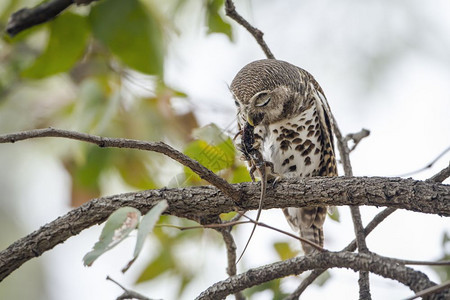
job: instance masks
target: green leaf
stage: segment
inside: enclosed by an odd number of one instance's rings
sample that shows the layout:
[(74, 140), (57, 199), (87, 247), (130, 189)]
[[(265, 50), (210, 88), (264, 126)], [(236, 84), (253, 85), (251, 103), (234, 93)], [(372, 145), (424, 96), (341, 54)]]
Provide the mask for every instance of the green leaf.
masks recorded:
[(121, 272), (125, 272), (132, 264), (136, 259), (141, 251), (146, 237), (153, 229), (155, 225), (159, 219), (161, 215), (167, 208), (168, 204), (166, 200), (162, 200), (149, 211), (142, 219), (139, 225), (136, 243), (133, 258)]
[(240, 165), (233, 170), (231, 181), (230, 183), (235, 183), (248, 182), (252, 181), (248, 170), (246, 166)]
[(224, 134), (215, 124), (212, 123), (205, 126), (198, 128), (194, 129), (192, 132), (192, 136), (197, 139), (205, 141), (209, 144), (215, 146), (224, 142), (228, 140), (230, 138)]
[(298, 251), (295, 251), (291, 249), (289, 244), (285, 242), (275, 242), (273, 246), (281, 260), (284, 260), (295, 257), (298, 253)]
[(208, 0), (206, 10), (206, 18), (208, 29), (208, 34), (215, 33), (223, 33), (228, 37), (231, 42), (233, 39), (232, 32), (232, 28), (230, 24), (226, 22), (219, 12), (221, 12), (224, 4), (224, 0)]
[(173, 257), (171, 251), (167, 251), (167, 249), (162, 249), (159, 254), (145, 269), (141, 274), (135, 283), (141, 283), (141, 282), (150, 280), (154, 278), (171, 269), (175, 268), (176, 265)]
[(221, 213), (219, 216), (222, 221), (229, 221), (235, 217), (237, 213), (238, 212), (233, 211), (231, 212), (225, 213)]
[(137, 209), (130, 207), (121, 207), (110, 215), (102, 231), (98, 242), (94, 246), (92, 250), (83, 257), (84, 265), (87, 266), (91, 266), (94, 261), (101, 255), (115, 246), (128, 236), (131, 231), (138, 225), (141, 214)]
[(22, 71), (22, 76), (32, 78), (41, 78), (45, 77), (69, 70), (78, 60), (83, 54), (86, 46), (88, 35), (86, 19), (79, 15), (71, 13), (64, 13), (50, 23), (50, 37), (46, 49), (34, 62), (31, 66)]
[[(184, 153), (190, 157), (196, 160), (201, 164), (214, 172), (220, 171), (220, 170), (231, 167), (233, 165), (235, 152), (231, 139), (227, 139), (227, 140), (215, 146), (212, 145), (203, 140), (199, 140), (192, 142), (185, 148)], [(189, 175), (193, 171), (188, 171)]]
[(110, 0), (103, 1), (93, 7), (89, 16), (90, 23), (95, 37), (105, 44), (123, 63), (136, 70), (144, 73), (160, 75), (163, 69), (163, 43), (161, 30), (157, 21), (141, 2), (137, 0)]
[[(329, 207), (328, 212), (329, 217), (333, 220), (339, 223), (340, 221), (340, 216), (339, 211), (337, 207)], [(331, 213), (330, 211), (331, 209)]]
[(100, 175), (103, 171), (108, 168), (111, 162), (113, 155), (116, 151), (109, 149), (103, 149), (96, 146), (89, 146), (86, 153), (86, 157), (84, 162), (74, 170), (73, 179), (78, 185), (87, 188), (97, 189), (99, 182)]

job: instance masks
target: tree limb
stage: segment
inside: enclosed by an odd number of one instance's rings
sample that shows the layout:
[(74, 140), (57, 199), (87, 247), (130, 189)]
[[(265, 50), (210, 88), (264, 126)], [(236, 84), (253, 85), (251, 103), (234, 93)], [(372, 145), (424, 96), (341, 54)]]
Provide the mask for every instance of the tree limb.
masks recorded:
[[(209, 219), (225, 212), (233, 211), (236, 207), (236, 203), (215, 187), (207, 186), (196, 186), (198, 187), (149, 190), (98, 198), (90, 201), (60, 217), (14, 243), (0, 253), (0, 281), (27, 261), (49, 250), (85, 229), (105, 221), (112, 212), (121, 207), (128, 206), (137, 208), (144, 214), (160, 201), (164, 199), (168, 201), (169, 207), (165, 213), (194, 220)], [(411, 179), (372, 177), (336, 177), (332, 178), (312, 178), (305, 180), (281, 180), (275, 189), (270, 189), (267, 193), (263, 209), (293, 207), (302, 207), (322, 205), (332, 206), (347, 205), (359, 205), (384, 206), (407, 209), (413, 211), (450, 216), (450, 185), (424, 182)], [(237, 209), (244, 211), (257, 209), (259, 204), (259, 184), (249, 183), (240, 183), (232, 186), (240, 190), (246, 196)]]
[(38, 129), (9, 134), (0, 135), (0, 143), (13, 143), (28, 139), (46, 137), (58, 137), (82, 141), (98, 145), (100, 147), (106, 147), (121, 148), (136, 149), (161, 153), (188, 167), (203, 179), (215, 186), (225, 194), (238, 203), (241, 199), (241, 194), (239, 190), (235, 188), (226, 181), (196, 161), (168, 145), (162, 142), (148, 142), (144, 141), (120, 138), (110, 138), (98, 136), (67, 130), (51, 128), (44, 129)]
[[(325, 269), (315, 269), (309, 276), (303, 280), (297, 289), (291, 294), (284, 300), (291, 300), (298, 299), (299, 297), (307, 287), (325, 271)], [(368, 225), (364, 229), (365, 236), (369, 235), (381, 222), (391, 214), (397, 210), (394, 208), (386, 208), (376, 215)], [(441, 183), (450, 176), (450, 165), (445, 168), (430, 178), (425, 181), (427, 182), (432, 182)], [(343, 249), (343, 251), (348, 251), (352, 252), (356, 250), (356, 240), (353, 240), (350, 244)]]
[[(361, 139), (369, 135), (370, 131), (362, 129), (360, 134), (350, 134), (343, 138), (343, 137), (337, 123), (336, 119), (332, 116), (334, 120), (333, 125), (334, 133), (337, 139), (339, 151), (344, 168), (345, 176), (353, 176), (353, 173), (349, 155), (351, 151), (348, 145), (349, 139), (354, 139), (355, 143), (354, 149)], [(359, 207), (357, 206), (350, 206), (358, 250), (361, 253), (370, 253), (366, 244), (364, 229), (362, 224), (362, 220)], [(360, 271), (358, 283), (360, 288), (359, 291), (359, 299), (366, 300), (371, 300), (369, 277), (369, 273), (366, 271)], [(358, 139), (357, 141), (353, 136), (360, 136)]]
[[(299, 297), (308, 286), (323, 273), (327, 269), (315, 269), (308, 277), (304, 279), (294, 292), (284, 299), (289, 300), (299, 299)], [(386, 218), (396, 210), (392, 208), (386, 208), (375, 216), (372, 220), (366, 227), (364, 230), (365, 236), (369, 235), (375, 228), (379, 224)], [(342, 251), (347, 251), (351, 252), (355, 251), (357, 247), (356, 244), (356, 238), (349, 245), (345, 247)]]
[[(322, 253), (298, 257), (252, 269), (244, 273), (229, 278), (213, 285), (199, 295), (196, 299), (222, 299), (235, 292), (279, 278), (292, 275), (297, 275), (308, 270), (319, 268), (349, 268), (355, 271), (363, 270), (372, 272), (381, 276), (395, 280), (407, 286), (415, 292), (417, 292), (436, 285), (423, 273), (401, 265), (372, 253), (369, 254), (345, 252), (322, 252)], [(444, 299), (445, 294), (436, 294), (430, 297), (432, 299)]]
[(88, 4), (97, 0), (51, 0), (53, 1), (44, 2), (33, 8), (24, 8), (12, 14), (10, 18), (6, 27), (6, 32), (12, 37), (24, 30), (39, 24), (41, 24), (53, 19), (64, 10), (74, 3), (78, 5), (84, 4)]

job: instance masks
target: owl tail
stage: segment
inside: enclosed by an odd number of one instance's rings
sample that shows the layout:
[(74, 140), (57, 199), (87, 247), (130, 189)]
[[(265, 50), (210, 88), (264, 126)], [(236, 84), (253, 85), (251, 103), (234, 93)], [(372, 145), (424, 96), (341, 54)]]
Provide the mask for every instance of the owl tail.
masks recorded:
[[(324, 238), (323, 231), (322, 227), (318, 227), (315, 225), (313, 225), (308, 228), (306, 228), (302, 226), (299, 227), (300, 231), (300, 236), (303, 238), (313, 242), (318, 245), (322, 247), (323, 247)], [(302, 247), (306, 255), (313, 253), (318, 250), (316, 248), (306, 243), (302, 242)]]
[[(285, 215), (288, 222), (294, 230), (299, 231), (301, 237), (310, 241), (322, 247), (324, 242), (323, 225), (327, 212), (327, 207), (305, 207), (303, 208), (292, 208), (282, 209)], [(316, 248), (306, 243), (302, 242), (302, 247), (306, 255), (316, 252)]]

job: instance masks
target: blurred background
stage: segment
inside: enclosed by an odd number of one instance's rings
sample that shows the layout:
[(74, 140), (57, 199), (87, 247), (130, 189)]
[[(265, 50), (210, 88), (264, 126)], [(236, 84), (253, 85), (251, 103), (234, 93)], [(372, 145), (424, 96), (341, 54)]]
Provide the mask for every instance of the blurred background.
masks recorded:
[[(247, 171), (238, 158), (230, 139), (236, 132), (235, 108), (228, 86), (236, 73), (247, 63), (265, 56), (248, 32), (224, 16), (223, 0), (166, 0), (103, 0), (85, 7), (72, 7), (53, 21), (25, 31), (12, 38), (4, 35), (0, 43), (0, 134), (51, 126), (99, 135), (165, 142), (196, 159), (231, 182), (250, 181)], [(372, 134), (360, 143), (351, 156), (355, 176), (402, 176), (426, 179), (449, 164), (450, 152), (445, 153), (432, 167), (418, 173), (408, 174), (424, 167), (450, 146), (450, 2), (442, 0), (427, 4), (420, 1), (301, 1), (235, 0), (237, 11), (262, 32), (275, 57), (309, 70), (321, 85), (344, 135), (367, 127)], [(101, 257), (89, 268), (83, 266), (82, 259), (98, 239), (102, 226), (94, 226), (25, 264), (0, 283), (0, 299), (114, 299), (123, 292), (106, 278), (107, 274), (127, 287), (153, 298), (172, 299), (192, 299), (213, 283), (226, 278), (226, 252), (220, 236), (212, 230), (179, 231), (167, 228), (157, 228), (147, 241), (142, 254), (126, 274), (119, 271), (132, 257), (134, 238), (129, 238)], [(188, 170), (159, 154), (121, 149), (103, 149), (80, 142), (53, 138), (0, 145), (0, 247), (4, 249), (16, 240), (94, 197), (144, 189), (206, 184)], [(397, 210), (367, 238), (369, 249), (381, 255), (418, 260), (450, 259), (450, 229), (448, 218)], [(237, 267), (239, 271), (295, 256), (300, 250), (299, 242), (263, 228), (258, 228), (244, 257)], [(304, 292), (302, 299), (358, 299), (358, 273), (334, 268)], [(339, 251), (353, 239), (353, 229), (348, 207), (338, 207), (339, 216), (325, 222), (325, 248)], [(305, 275), (271, 282), (245, 292), (254, 299), (279, 299), (295, 289)], [(397, 299), (413, 295), (409, 289), (396, 282), (370, 274), (373, 299)], [(36, 0), (5, 0), (0, 3), (0, 28), (4, 31), (9, 16), (18, 9), (38, 5)], [(289, 231), (281, 209), (262, 212), (261, 221)], [(416, 267), (437, 283), (450, 278), (450, 268)], [(239, 255), (252, 228), (244, 225), (234, 229)], [(361, 207), (363, 223), (367, 224), (382, 208)], [(163, 216), (161, 223), (186, 225), (194, 222)]]

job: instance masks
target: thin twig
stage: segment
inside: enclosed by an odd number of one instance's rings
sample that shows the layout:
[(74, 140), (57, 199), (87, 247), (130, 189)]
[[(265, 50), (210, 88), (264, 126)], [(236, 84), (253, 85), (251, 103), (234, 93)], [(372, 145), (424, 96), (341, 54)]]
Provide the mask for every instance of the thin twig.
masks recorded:
[(180, 226), (169, 224), (157, 224), (156, 227), (166, 227), (173, 228), (181, 230), (202, 229), (208, 228), (211, 229), (225, 228), (237, 225), (246, 224), (252, 224), (270, 229), (288, 236), (297, 240), (308, 244), (320, 251), (325, 251), (325, 249), (311, 241), (308, 240), (291, 233), (272, 226), (255, 220), (245, 215), (242, 216), (248, 219), (248, 221), (241, 221), (227, 222), (215, 224), (210, 224), (190, 226)]
[(244, 27), (249, 33), (253, 35), (253, 36), (264, 52), (267, 58), (271, 59), (275, 59), (275, 58), (271, 51), (265, 42), (263, 37), (264, 33), (257, 28), (253, 26), (239, 14), (237, 12), (234, 4), (232, 0), (225, 0), (225, 11), (227, 16), (228, 16)]
[(278, 232), (286, 235), (290, 237), (312, 246), (321, 252), (325, 251), (325, 249), (319, 245), (309, 240), (303, 238), (297, 235), (291, 233), (272, 226), (266, 224), (252, 219), (245, 215), (242, 216), (246, 218), (249, 220), (249, 221), (259, 226), (267, 228)]
[(364, 128), (359, 131), (360, 132), (347, 134), (345, 138), (344, 137), (344, 142), (348, 144), (348, 141), (352, 140), (354, 143), (352, 147), (349, 149), (351, 153), (362, 140), (370, 135), (370, 131)]
[(417, 265), (436, 266), (450, 266), (450, 261), (420, 261), (412, 260), (400, 259), (388, 257), (385, 257), (400, 264), (407, 265)]
[(442, 182), (448, 178), (450, 177), (450, 164), (449, 162), (449, 166), (441, 170), (441, 171), (434, 175), (430, 178), (425, 181), (434, 182)]
[[(226, 228), (218, 229), (222, 236), (226, 247), (227, 253), (227, 273), (230, 277), (235, 275), (237, 274), (236, 261), (236, 245), (233, 237), (231, 233), (231, 226), (230, 228)], [(234, 294), (236, 300), (245, 300), (245, 298), (243, 294), (239, 291)]]
[(406, 173), (396, 176), (397, 177), (407, 177), (421, 172), (426, 170), (430, 168), (442, 157), (448, 152), (450, 151), (450, 146), (443, 151), (435, 158), (429, 163), (425, 166), (417, 170)]
[(128, 299), (147, 300), (155, 300), (157, 299), (152, 299), (145, 296), (141, 294), (134, 291), (128, 289), (123, 286), (119, 283), (110, 277), (108, 275), (106, 279), (111, 281), (120, 287), (124, 292), (124, 293), (115, 299), (120, 300)]
[[(336, 119), (332, 116), (333, 120), (334, 130), (338, 143), (338, 147), (343, 164), (344, 168), (345, 176), (353, 176), (352, 168), (349, 155), (351, 151), (348, 146), (348, 139), (343, 137), (337, 123)], [(368, 253), (369, 251), (366, 244), (364, 230), (361, 217), (360, 211), (358, 206), (350, 206), (358, 250), (361, 253)], [(359, 291), (359, 299), (369, 300), (371, 299), (369, 277), (369, 273), (366, 271), (360, 271), (358, 283), (360, 288)], [(364, 130), (360, 131), (363, 132)]]
[[(412, 300), (421, 297), (425, 299), (424, 296), (429, 296), (434, 294), (440, 291), (450, 288), (450, 281), (446, 281), (446, 282), (423, 290), (417, 293), (413, 296), (405, 299), (406, 300)], [(450, 296), (450, 289), (447, 294), (447, 296)], [(449, 299), (447, 298), (439, 298), (442, 299)]]
[(175, 160), (185, 166), (188, 167), (203, 179), (216, 187), (236, 202), (240, 202), (241, 196), (240, 191), (205, 167), (196, 161), (168, 145), (162, 142), (148, 142), (144, 141), (120, 138), (110, 138), (86, 134), (67, 130), (51, 128), (38, 129), (9, 134), (0, 135), (0, 143), (13, 143), (28, 139), (46, 137), (58, 137), (78, 140), (98, 145), (100, 147), (126, 148), (131, 149), (136, 149), (161, 153)]

